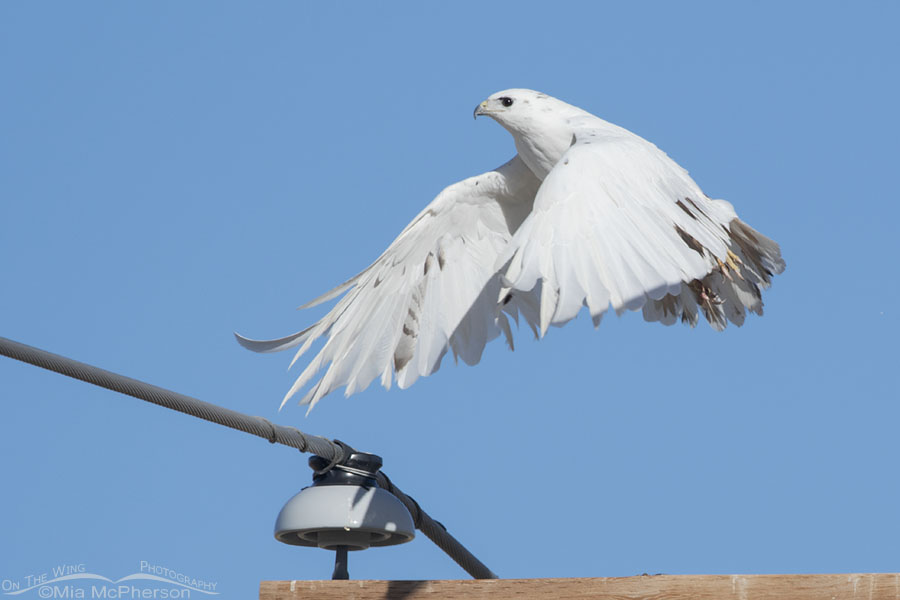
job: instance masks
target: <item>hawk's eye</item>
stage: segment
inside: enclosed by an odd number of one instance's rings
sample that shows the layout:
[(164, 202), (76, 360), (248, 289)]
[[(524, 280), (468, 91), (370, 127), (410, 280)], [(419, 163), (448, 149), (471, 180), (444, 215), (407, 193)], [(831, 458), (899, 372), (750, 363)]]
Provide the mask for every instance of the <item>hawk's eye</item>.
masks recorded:
[(504, 107), (510, 107), (513, 103), (514, 102), (512, 98), (508, 97), (502, 97), (498, 99)]

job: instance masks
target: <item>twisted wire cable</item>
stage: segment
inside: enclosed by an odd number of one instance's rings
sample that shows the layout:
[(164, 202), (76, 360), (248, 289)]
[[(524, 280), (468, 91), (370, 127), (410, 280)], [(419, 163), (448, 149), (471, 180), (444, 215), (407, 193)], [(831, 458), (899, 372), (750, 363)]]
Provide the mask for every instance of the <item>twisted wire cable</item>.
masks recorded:
[[(5, 338), (0, 336), (0, 354), (54, 372), (211, 422), (251, 434), (269, 441), (321, 456), (335, 464), (341, 461), (350, 447), (323, 437), (309, 435), (295, 428), (275, 424), (262, 417), (249, 415), (191, 397)], [(475, 579), (496, 579), (496, 575), (448, 532), (445, 527), (427, 514), (414, 499), (404, 493), (380, 470), (376, 478), (379, 485), (394, 495), (406, 506), (413, 518), (415, 526)]]

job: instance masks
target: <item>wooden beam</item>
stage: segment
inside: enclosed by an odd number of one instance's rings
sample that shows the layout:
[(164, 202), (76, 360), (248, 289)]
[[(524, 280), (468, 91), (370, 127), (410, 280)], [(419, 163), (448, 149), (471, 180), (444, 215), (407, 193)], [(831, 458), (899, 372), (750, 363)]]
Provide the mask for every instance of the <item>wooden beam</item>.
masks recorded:
[(509, 598), (548, 600), (578, 599), (631, 600), (650, 598), (654, 600), (814, 600), (900, 600), (900, 573), (890, 574), (812, 574), (790, 575), (662, 575), (613, 578), (463, 580), (401, 581), (352, 580), (348, 581), (261, 581), (259, 600), (297, 600), (304, 599), (331, 600), (392, 600), (441, 599), (502, 600)]

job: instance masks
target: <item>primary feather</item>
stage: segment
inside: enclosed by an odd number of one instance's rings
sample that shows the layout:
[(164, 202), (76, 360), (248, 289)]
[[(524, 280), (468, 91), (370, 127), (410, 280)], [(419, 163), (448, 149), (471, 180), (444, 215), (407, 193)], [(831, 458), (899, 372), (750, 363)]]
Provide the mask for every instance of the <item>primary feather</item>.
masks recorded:
[(316, 305), (344, 294), (328, 314), (305, 330), (280, 339), (259, 341), (237, 336), (239, 343), (256, 352), (272, 352), (299, 346), (294, 363), (320, 338), (327, 339), (281, 402), (309, 386), (300, 403), (311, 406), (333, 390), (344, 387), (346, 396), (364, 390), (377, 376), (388, 389), (394, 380), (402, 389), (437, 370), (448, 349), (468, 364), (478, 363), (486, 343), (503, 333), (511, 348), (514, 342), (508, 317), (521, 318), (541, 337), (550, 325), (563, 325), (586, 305), (596, 326), (610, 305), (617, 313), (641, 309), (646, 320), (670, 325), (679, 320), (694, 326), (702, 313), (714, 328), (723, 329), (728, 321), (741, 326), (747, 310), (762, 315), (761, 292), (785, 266), (776, 243), (740, 221), (729, 202), (709, 199), (683, 169), (647, 140), (573, 106), (539, 92), (516, 89), (496, 93), (478, 106), (474, 114), (492, 117), (512, 134), (519, 154), (497, 169), (447, 187), (411, 222), (381, 256), (364, 271), (303, 307)]

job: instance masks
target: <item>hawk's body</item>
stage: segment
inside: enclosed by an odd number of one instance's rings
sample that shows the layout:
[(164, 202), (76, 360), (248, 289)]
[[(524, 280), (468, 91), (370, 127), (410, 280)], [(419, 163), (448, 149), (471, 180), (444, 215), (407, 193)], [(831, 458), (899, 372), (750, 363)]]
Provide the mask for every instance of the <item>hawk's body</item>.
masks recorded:
[(746, 310), (762, 315), (761, 288), (769, 287), (771, 276), (785, 269), (778, 245), (740, 221), (729, 202), (709, 199), (684, 170), (650, 142), (578, 108), (538, 92), (517, 89), (496, 93), (477, 107), (475, 113), (493, 117), (513, 135), (518, 155), (501, 167), (447, 187), (427, 206), (369, 268), (306, 306), (311, 306), (345, 294), (325, 317), (307, 329), (279, 340), (255, 341), (237, 337), (249, 349), (265, 352), (300, 346), (295, 361), (321, 336), (328, 339), (287, 394), (285, 401), (326, 369), (300, 402), (313, 405), (326, 394), (345, 385), (347, 395), (363, 390), (378, 376), (387, 388), (395, 377), (401, 388), (437, 370), (448, 348), (470, 365), (479, 362), (485, 344), (502, 332), (512, 347), (512, 331), (507, 317), (522, 318), (541, 336), (551, 324), (564, 324), (586, 305), (596, 325), (610, 305), (617, 312), (642, 309), (645, 320), (671, 324), (680, 320), (695, 326), (701, 312), (715, 329), (723, 329), (728, 321), (741, 326)]

